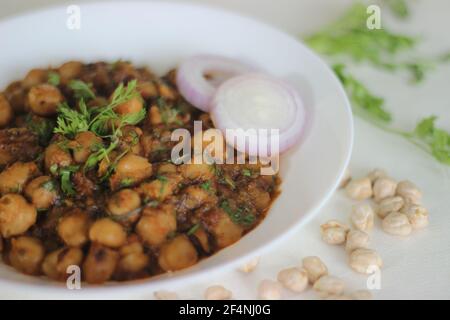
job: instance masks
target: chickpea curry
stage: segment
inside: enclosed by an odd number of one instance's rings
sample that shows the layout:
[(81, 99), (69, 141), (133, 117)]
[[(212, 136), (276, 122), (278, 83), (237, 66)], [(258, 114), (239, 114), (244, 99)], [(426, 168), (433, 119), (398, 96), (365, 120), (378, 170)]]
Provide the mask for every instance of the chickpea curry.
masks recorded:
[(108, 281), (123, 281), (144, 278), (188, 267), (237, 241), (263, 219), (278, 191), (279, 177), (259, 175), (260, 164), (175, 164), (171, 162), (171, 150), (176, 142), (171, 141), (171, 132), (179, 127), (192, 131), (194, 120), (201, 120), (205, 129), (214, 127), (209, 115), (194, 108), (179, 95), (174, 81), (176, 69), (160, 78), (145, 68), (137, 68), (125, 61), (110, 63), (101, 62), (86, 64), (72, 60), (56, 68), (32, 69), (23, 80), (11, 83), (0, 95), (0, 251), (4, 262), (23, 273), (63, 281), (67, 278), (67, 268), (72, 265), (80, 265), (83, 281), (98, 284)]

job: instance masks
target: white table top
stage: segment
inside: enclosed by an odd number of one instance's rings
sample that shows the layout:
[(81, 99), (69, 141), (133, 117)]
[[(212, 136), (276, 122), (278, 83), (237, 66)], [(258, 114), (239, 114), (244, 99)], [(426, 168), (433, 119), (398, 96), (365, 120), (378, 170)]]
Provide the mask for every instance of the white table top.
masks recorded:
[[(450, 167), (445, 167), (401, 138), (386, 133), (356, 118), (355, 123), (356, 136), (351, 168), (356, 176), (362, 176), (375, 167), (385, 168), (395, 179), (411, 179), (424, 190), (424, 202), (430, 212), (430, 226), (425, 230), (418, 232), (406, 239), (394, 238), (383, 233), (378, 224), (373, 233), (371, 246), (379, 252), (385, 262), (381, 277), (381, 289), (373, 292), (376, 299), (450, 299), (450, 211)], [(320, 240), (319, 225), (332, 217), (347, 221), (352, 203), (339, 191), (333, 198), (310, 223), (277, 247), (261, 257), (260, 264), (254, 273), (244, 274), (238, 271), (227, 271), (213, 277), (205, 275), (204, 280), (194, 286), (167, 289), (177, 291), (181, 298), (201, 299), (207, 286), (221, 284), (232, 290), (236, 299), (254, 299), (259, 281), (263, 279), (275, 279), (279, 269), (298, 265), (303, 256), (316, 255), (322, 258), (328, 266), (331, 274), (341, 277), (345, 280), (350, 290), (365, 289), (367, 277), (353, 272), (347, 265), (347, 256), (344, 249), (327, 245)], [(365, 66), (352, 69), (357, 76), (365, 81), (374, 92), (385, 97), (387, 106), (395, 116), (394, 126), (410, 131), (420, 117), (433, 114), (440, 116), (438, 125), (450, 131), (449, 64), (432, 71), (423, 84), (412, 86), (407, 83), (405, 75), (380, 72)], [(198, 0), (193, 2), (219, 6), (261, 19), (295, 35), (307, 34), (339, 15), (351, 1), (347, 0)], [(419, 50), (425, 56), (450, 51), (448, 39), (450, 4), (448, 0), (420, 0), (413, 3), (411, 19), (406, 22), (393, 21), (388, 14), (381, 16), (393, 29), (419, 35), (424, 38)], [(0, 5), (0, 18), (52, 4), (61, 4), (61, 0), (1, 0)], [(311, 291), (298, 295), (285, 293), (285, 299), (304, 299), (315, 298)], [(11, 294), (0, 290), (0, 298), (12, 298)], [(16, 293), (14, 297), (30, 297)], [(86, 1), (78, 0), (80, 4)]]

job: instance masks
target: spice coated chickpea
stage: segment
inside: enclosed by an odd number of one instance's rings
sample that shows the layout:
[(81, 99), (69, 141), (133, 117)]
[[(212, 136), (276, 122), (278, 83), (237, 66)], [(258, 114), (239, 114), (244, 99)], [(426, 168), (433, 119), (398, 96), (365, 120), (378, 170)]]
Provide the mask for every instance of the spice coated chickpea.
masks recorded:
[(102, 143), (102, 139), (92, 132), (88, 131), (82, 132), (77, 134), (74, 141), (71, 144), (73, 152), (73, 157), (76, 163), (85, 163), (96, 147)]
[(84, 245), (88, 240), (88, 232), (90, 224), (90, 220), (88, 214), (83, 211), (78, 209), (74, 209), (73, 211), (61, 218), (58, 224), (57, 228), (57, 232), (61, 239), (69, 246), (74, 247), (78, 247)]
[(118, 217), (125, 216), (140, 208), (141, 204), (141, 200), (139, 194), (135, 191), (131, 189), (122, 189), (114, 194), (108, 199), (107, 206), (108, 212), (112, 215)]
[(92, 242), (96, 242), (102, 245), (113, 248), (118, 248), (125, 244), (126, 240), (126, 233), (122, 226), (118, 223), (110, 219), (106, 218), (103, 218), (98, 220), (93, 223), (89, 230), (89, 238)]
[(71, 165), (73, 161), (71, 154), (67, 151), (61, 148), (58, 144), (54, 143), (55, 144), (51, 144), (46, 148), (44, 156), (45, 166), (46, 170), (49, 172), (54, 165), (56, 165), (61, 168), (61, 167), (65, 167)]
[(28, 103), (30, 108), (32, 112), (43, 117), (55, 115), (57, 112), (58, 105), (64, 101), (64, 97), (61, 93), (59, 89), (49, 84), (41, 84), (31, 88), (28, 94)]
[(43, 83), (47, 81), (48, 75), (48, 70), (40, 69), (33, 69), (29, 71), (25, 77), (22, 82), (22, 86), (28, 89), (32, 87)]
[(242, 236), (243, 232), (243, 228), (233, 222), (227, 213), (220, 209), (215, 210), (216, 215), (214, 223), (210, 224), (209, 230), (215, 237), (218, 248), (224, 248), (234, 243), (239, 240)]
[(172, 232), (176, 231), (177, 225), (175, 209), (172, 205), (165, 205), (160, 208), (152, 208), (148, 207), (144, 209), (142, 216), (136, 226), (136, 231), (142, 240), (146, 243), (150, 245), (156, 246), (160, 245), (165, 242), (168, 235)]
[(10, 104), (3, 94), (0, 93), (0, 128), (2, 128), (8, 125), (11, 121), (13, 117), (13, 110)]
[(37, 216), (37, 212), (34, 206), (28, 203), (23, 196), (15, 194), (7, 194), (0, 198), (0, 233), (4, 238), (8, 238), (12, 236), (19, 235), (27, 231), (31, 226), (35, 224)]
[(44, 258), (45, 252), (44, 247), (39, 239), (31, 237), (26, 236), (22, 236), (17, 238), (13, 238), (11, 241), (11, 249), (9, 253), (9, 260), (12, 266), (16, 269), (26, 274), (35, 275), (40, 273), (41, 264)]
[(82, 249), (78, 248), (61, 248), (50, 253), (46, 256), (42, 264), (42, 270), (45, 275), (52, 279), (60, 281), (64, 281), (68, 276), (67, 270), (69, 266), (76, 265), (80, 267), (83, 259), (83, 253)]
[(50, 176), (41, 176), (33, 180), (26, 186), (25, 190), (25, 194), (29, 200), (33, 203), (35, 207), (39, 210), (39, 209), (46, 210), (53, 206), (59, 196), (56, 190), (55, 184)]
[(144, 253), (143, 248), (141, 244), (137, 242), (132, 244), (133, 248), (132, 251), (130, 247), (126, 250), (120, 249), (121, 256), (118, 264), (116, 273), (120, 275), (126, 275), (138, 273), (147, 267), (150, 261), (150, 257)]
[(204, 181), (209, 180), (213, 178), (214, 174), (213, 166), (206, 164), (184, 164), (179, 167), (180, 172), (184, 178), (186, 178), (192, 180), (202, 180)]
[(186, 268), (195, 264), (198, 259), (198, 255), (196, 249), (190, 241), (186, 235), (180, 235), (162, 245), (158, 261), (161, 268), (166, 271), (174, 271)]
[(114, 175), (110, 179), (111, 188), (114, 190), (121, 186), (125, 180), (129, 183), (133, 185), (139, 183), (143, 180), (150, 177), (152, 174), (152, 166), (150, 162), (146, 158), (132, 154), (126, 154), (118, 163)]
[(77, 78), (81, 73), (83, 69), (83, 65), (81, 62), (77, 61), (70, 61), (63, 64), (58, 68), (58, 72), (60, 76), (61, 80), (61, 83), (65, 84), (70, 80)]
[(35, 177), (39, 172), (38, 168), (34, 162), (29, 162), (25, 163), (21, 162), (16, 162), (11, 166), (4, 170), (0, 175), (0, 194), (13, 193), (21, 193), (28, 181)]
[(135, 97), (124, 103), (119, 105), (114, 109), (117, 114), (123, 115), (130, 114), (134, 114), (140, 112), (143, 108), (143, 101), (141, 97)]
[(109, 280), (112, 276), (117, 266), (119, 258), (119, 253), (112, 249), (103, 246), (95, 243), (91, 245), (91, 246), (87, 256), (83, 264), (82, 270), (85, 280), (89, 283), (96, 284), (100, 284), (105, 282)]

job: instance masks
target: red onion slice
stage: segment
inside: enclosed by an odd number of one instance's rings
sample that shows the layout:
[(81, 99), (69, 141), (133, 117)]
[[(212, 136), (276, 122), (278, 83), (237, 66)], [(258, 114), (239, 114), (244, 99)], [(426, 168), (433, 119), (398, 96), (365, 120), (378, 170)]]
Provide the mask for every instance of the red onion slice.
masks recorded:
[(177, 71), (176, 81), (178, 89), (182, 96), (191, 104), (201, 110), (208, 112), (211, 100), (214, 94), (221, 83), (237, 75), (255, 71), (255, 69), (240, 62), (232, 59), (211, 55), (198, 55), (185, 60), (179, 67)]
[[(267, 129), (269, 133), (271, 129), (279, 129), (278, 141), (280, 153), (289, 149), (299, 141), (305, 128), (306, 120), (306, 112), (301, 98), (297, 90), (279, 79), (263, 74), (248, 74), (235, 77), (228, 80), (219, 87), (211, 102), (211, 116), (216, 127), (222, 131), (226, 137), (226, 129), (241, 129), (245, 130), (252, 129)], [(261, 146), (247, 144), (244, 149), (235, 144), (237, 150), (253, 156), (266, 156), (267, 154), (262, 154)], [(258, 139), (265, 138), (258, 135)]]

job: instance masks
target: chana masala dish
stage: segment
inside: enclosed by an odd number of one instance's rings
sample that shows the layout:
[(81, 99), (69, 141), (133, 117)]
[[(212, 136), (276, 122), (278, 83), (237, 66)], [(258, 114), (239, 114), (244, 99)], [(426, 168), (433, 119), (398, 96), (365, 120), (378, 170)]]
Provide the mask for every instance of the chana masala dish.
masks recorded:
[(81, 267), (82, 279), (88, 283), (99, 284), (108, 281), (122, 281), (145, 278), (189, 267), (237, 241), (256, 226), (264, 218), (279, 190), (280, 179), (277, 175), (260, 175), (260, 164), (174, 164), (171, 160), (171, 150), (176, 143), (171, 140), (172, 130), (184, 128), (192, 132), (194, 120), (202, 121), (204, 131), (214, 127), (209, 114), (193, 107), (177, 90), (176, 69), (160, 78), (146, 68), (135, 67), (126, 61), (87, 63), (70, 61), (57, 68), (33, 69), (22, 80), (11, 83), (0, 95), (0, 250), (3, 262), (23, 273), (61, 281), (66, 281), (68, 267), (74, 265)]

